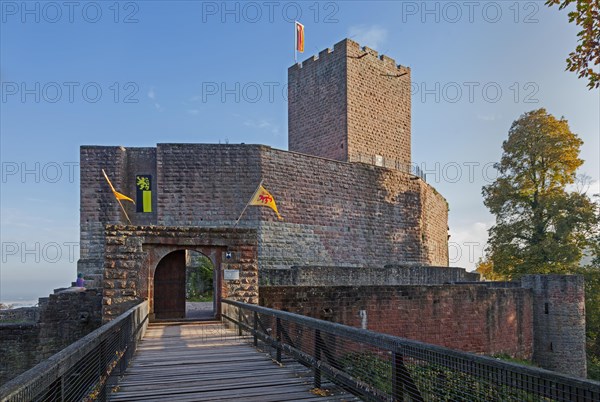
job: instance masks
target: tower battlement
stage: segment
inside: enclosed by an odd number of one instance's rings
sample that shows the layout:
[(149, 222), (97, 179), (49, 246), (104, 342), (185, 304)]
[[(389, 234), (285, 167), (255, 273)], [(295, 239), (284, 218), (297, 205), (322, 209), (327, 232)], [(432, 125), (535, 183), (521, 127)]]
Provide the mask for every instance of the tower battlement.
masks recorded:
[(308, 67), (320, 61), (324, 61), (336, 51), (342, 51), (350, 49), (352, 54), (359, 54), (358, 58), (367, 57), (371, 57), (381, 60), (383, 68), (392, 69), (396, 69), (398, 73), (410, 72), (410, 68), (396, 63), (395, 59), (392, 58), (373, 49), (366, 46), (362, 46), (358, 43), (349, 39), (346, 39), (335, 44), (333, 48), (327, 48), (319, 52), (318, 55), (314, 55), (306, 59), (291, 66), (288, 70), (300, 69)]
[(410, 147), (411, 125), (410, 68), (397, 64), (394, 59), (349, 39), (344, 39), (334, 45), (333, 49), (328, 48), (288, 69), (288, 102), (289, 150), (342, 161), (357, 161), (389, 166), (409, 166), (411, 161), (411, 151)]

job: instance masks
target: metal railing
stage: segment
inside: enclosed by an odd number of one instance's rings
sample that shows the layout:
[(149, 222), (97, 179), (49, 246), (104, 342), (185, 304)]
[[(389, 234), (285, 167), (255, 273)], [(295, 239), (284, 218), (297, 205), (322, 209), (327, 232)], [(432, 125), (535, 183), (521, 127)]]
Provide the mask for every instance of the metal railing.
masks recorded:
[(426, 181), (426, 175), (416, 163), (408, 163), (392, 158), (376, 155), (355, 154), (350, 156), (350, 162), (355, 162), (364, 163), (395, 170), (418, 177), (424, 181)]
[(600, 400), (600, 383), (559, 374), (554, 372), (401, 338), (276, 310), (223, 299), (223, 318), (237, 326), (239, 333), (248, 335), (256, 347), (269, 351), (277, 361), (281, 362), (284, 354), (312, 369), (315, 388), (320, 388), (323, 381), (327, 380), (337, 384), (364, 400), (383, 401), (576, 401), (592, 402)]
[(110, 322), (97, 329), (41, 363), (3, 385), (0, 389), (0, 402), (23, 401), (82, 401), (105, 400), (107, 391), (110, 391), (111, 384), (116, 384), (116, 377), (124, 372), (136, 348), (148, 325), (148, 302), (144, 301)]

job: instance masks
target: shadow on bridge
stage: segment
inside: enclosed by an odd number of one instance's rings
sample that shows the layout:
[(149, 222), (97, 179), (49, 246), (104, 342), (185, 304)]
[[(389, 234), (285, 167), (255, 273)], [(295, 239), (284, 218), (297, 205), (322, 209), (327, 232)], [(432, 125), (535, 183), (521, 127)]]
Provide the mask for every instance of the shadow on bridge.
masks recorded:
[(329, 395), (325, 397), (311, 393), (311, 372), (293, 361), (276, 364), (271, 358), (248, 345), (247, 341), (235, 331), (226, 329), (222, 323), (207, 323), (151, 324), (123, 378), (109, 392), (108, 401), (224, 401), (228, 400), (259, 401), (300, 401), (311, 400), (330, 401), (355, 400), (352, 396), (342, 393), (336, 388), (318, 391)]

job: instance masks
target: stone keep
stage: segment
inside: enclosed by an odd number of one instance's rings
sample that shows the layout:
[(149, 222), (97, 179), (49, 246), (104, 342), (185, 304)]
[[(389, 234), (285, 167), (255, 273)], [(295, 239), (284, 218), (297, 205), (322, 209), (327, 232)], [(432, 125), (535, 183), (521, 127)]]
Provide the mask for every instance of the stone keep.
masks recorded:
[(288, 68), (288, 103), (289, 150), (341, 161), (356, 161), (396, 168), (407, 168), (411, 162), (411, 77), (409, 68), (397, 65), (394, 60), (366, 47), (361, 48), (357, 42), (346, 39), (334, 45), (333, 50), (329, 49), (320, 52), (318, 57), (313, 57)]
[(125, 224), (126, 220), (102, 175), (104, 168), (117, 189), (128, 195), (136, 195), (136, 175), (152, 176), (152, 212), (139, 212), (129, 203), (123, 203), (134, 225), (217, 227), (232, 227), (261, 180), (274, 197), (284, 220), (280, 222), (269, 208), (249, 207), (238, 227), (256, 229), (258, 236), (258, 255), (261, 283), (270, 283), (266, 273), (296, 265), (363, 267), (383, 267), (390, 264), (448, 265), (447, 221), (448, 211), (446, 200), (431, 186), (405, 168), (410, 162), (410, 69), (397, 66), (392, 59), (345, 39), (319, 55), (290, 67), (289, 132), (290, 151), (277, 150), (262, 145), (163, 144), (148, 148), (126, 148), (118, 146), (82, 146), (80, 155), (81, 179), (81, 257), (78, 268), (89, 279), (101, 280), (104, 257), (104, 228), (106, 224)]

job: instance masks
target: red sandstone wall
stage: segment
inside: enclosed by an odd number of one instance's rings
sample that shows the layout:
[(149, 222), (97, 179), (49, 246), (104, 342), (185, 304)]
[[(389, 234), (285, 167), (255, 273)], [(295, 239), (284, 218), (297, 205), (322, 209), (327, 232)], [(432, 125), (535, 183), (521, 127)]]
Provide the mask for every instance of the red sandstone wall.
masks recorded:
[(292, 151), (314, 155), (342, 161), (347, 160), (348, 152), (347, 124), (347, 98), (346, 47), (341, 41), (332, 52), (329, 48), (320, 52), (318, 58), (312, 57), (299, 64), (294, 65), (288, 69), (288, 149)]
[(421, 207), (422, 214), (421, 229), (423, 236), (423, 256), (425, 261), (431, 261), (439, 265), (445, 266), (449, 265), (448, 244), (448, 204), (444, 197), (440, 194), (432, 186), (423, 183), (420, 187)]
[(121, 161), (109, 173), (116, 187), (124, 192), (135, 195), (135, 174), (154, 174), (156, 212), (152, 214), (136, 213), (133, 205), (124, 203), (134, 224), (175, 226), (232, 227), (262, 178), (266, 187), (274, 196), (284, 220), (280, 222), (269, 208), (249, 207), (238, 226), (257, 229), (259, 236), (259, 258), (262, 268), (288, 268), (295, 265), (376, 266), (406, 263), (447, 266), (447, 208), (445, 200), (420, 180), (399, 171), (363, 164), (341, 162), (253, 145), (163, 144), (159, 144), (156, 150), (143, 148), (89, 147), (82, 148), (82, 261), (94, 261), (97, 267), (83, 272), (95, 274), (102, 267), (103, 223), (126, 223), (100, 172), (100, 168), (114, 160)]
[[(266, 182), (279, 197), (277, 201), (286, 222), (264, 222), (259, 229), (264, 242), (261, 257), (276, 260), (269, 267), (288, 267), (294, 260), (299, 265), (315, 264), (330, 265), (382, 266), (400, 261), (404, 262), (443, 266), (448, 266), (447, 233), (447, 202), (425, 183), (399, 171), (362, 164), (351, 164), (266, 148), (262, 154), (263, 164), (263, 177), (268, 178)], [(284, 258), (277, 252), (287, 252), (291, 257)], [(299, 239), (290, 243), (290, 236)], [(291, 228), (288, 223), (297, 224)]]
[(346, 38), (336, 44), (333, 49), (326, 49), (302, 62), (294, 65), (288, 69), (288, 104), (289, 150), (342, 161), (359, 161), (375, 164), (375, 155), (382, 157), (384, 166), (408, 166), (411, 161), (411, 118), (410, 69), (397, 66), (394, 60)]
[[(251, 197), (262, 177), (260, 154), (268, 147), (257, 146), (193, 144), (158, 144), (156, 162), (157, 166), (158, 208), (157, 225), (176, 226), (188, 225), (192, 226), (229, 225), (236, 220)], [(256, 221), (263, 213), (266, 217), (266, 211), (253, 207), (247, 210), (241, 223), (242, 227), (249, 222)]]
[(349, 161), (365, 161), (365, 156), (383, 156), (385, 166), (394, 166), (394, 161), (404, 166), (409, 166), (411, 162), (411, 82), (410, 69), (397, 66), (395, 60), (383, 55), (379, 56), (377, 51), (366, 47), (362, 48), (355, 42), (347, 39), (347, 84)]
[(259, 293), (260, 304), (266, 306), (361, 328), (360, 309), (367, 312), (367, 329), (469, 352), (489, 354), (503, 353), (522, 358), (531, 358), (533, 345), (533, 308), (531, 291), (519, 288), (495, 289), (472, 285), (445, 285), (441, 286), (411, 286), (313, 287), (261, 287)]
[[(102, 173), (102, 169), (104, 169), (115, 187), (121, 189), (125, 184), (126, 164), (126, 148), (115, 146), (111, 147), (99, 146), (82, 146), (80, 152), (80, 259), (78, 263), (78, 271), (86, 274), (86, 279), (95, 278), (101, 279), (104, 254), (104, 224), (111, 222), (118, 222), (124, 218)], [(94, 284), (87, 282), (91, 287)]]

